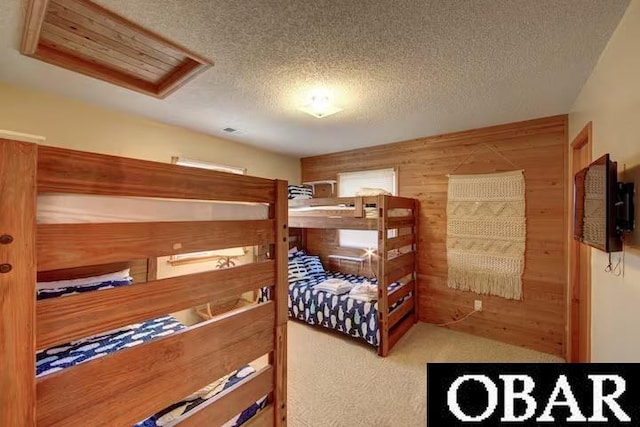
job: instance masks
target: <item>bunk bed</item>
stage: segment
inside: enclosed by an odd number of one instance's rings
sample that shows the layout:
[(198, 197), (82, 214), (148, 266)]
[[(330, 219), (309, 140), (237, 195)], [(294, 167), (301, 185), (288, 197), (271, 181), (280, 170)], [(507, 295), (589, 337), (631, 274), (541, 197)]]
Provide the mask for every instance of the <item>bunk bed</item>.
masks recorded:
[[(289, 283), (289, 315), (294, 318), (359, 337), (376, 347), (380, 356), (386, 356), (391, 349), (418, 319), (417, 307), (418, 295), (416, 264), (418, 213), (418, 201), (410, 198), (382, 195), (363, 197), (319, 198), (289, 200), (289, 225), (301, 247), (305, 246), (305, 233), (293, 230), (314, 228), (324, 229), (376, 230), (378, 234), (378, 243), (375, 253), (372, 249), (367, 255), (374, 258), (370, 277), (333, 272)], [(337, 296), (314, 289), (321, 281), (332, 278), (345, 280), (355, 284), (368, 280), (378, 288), (377, 301), (372, 304), (351, 299), (348, 295)], [(321, 254), (326, 260), (331, 254)]]
[[(110, 425), (163, 426), (237, 425), (246, 420), (252, 426), (286, 426), (286, 336), (287, 182), (43, 146), (14, 140), (0, 139), (0, 343), (0, 424), (15, 426), (95, 426)], [(230, 268), (161, 279), (156, 279), (156, 257), (199, 251), (269, 244), (269, 259)], [(268, 284), (271, 297), (266, 301), (236, 309), (188, 328), (168, 314), (264, 287)], [(95, 206), (95, 197), (108, 199), (97, 216), (87, 216), (83, 206)], [(93, 289), (79, 290), (77, 280), (92, 282), (98, 276), (105, 280)], [(264, 356), (269, 362), (257, 370), (247, 365)], [(168, 423), (156, 421), (171, 411), (179, 411)]]

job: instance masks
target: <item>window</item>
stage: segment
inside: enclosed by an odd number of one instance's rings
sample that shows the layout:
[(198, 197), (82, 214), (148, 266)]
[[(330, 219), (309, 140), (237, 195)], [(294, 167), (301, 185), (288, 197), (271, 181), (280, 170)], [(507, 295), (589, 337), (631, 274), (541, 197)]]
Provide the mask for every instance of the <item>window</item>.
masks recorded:
[[(213, 260), (222, 260), (226, 262), (226, 266), (233, 266), (234, 264), (231, 258), (243, 256), (246, 252), (242, 247), (217, 250), (196, 252), (174, 255), (169, 258), (169, 262), (176, 265), (184, 263), (199, 262), (203, 262)], [(246, 174), (246, 169), (238, 167), (213, 163), (192, 159), (176, 157), (172, 157), (172, 163), (182, 166), (198, 168), (237, 174)]]
[[(381, 169), (379, 170), (374, 170), (344, 173), (338, 174), (338, 193), (339, 197), (347, 197), (354, 196), (362, 188), (379, 188), (388, 191), (393, 195), (397, 195), (397, 182), (395, 169)], [(378, 235), (377, 231), (360, 230), (339, 230), (339, 243), (341, 247), (363, 248), (363, 249), (376, 248), (378, 244)]]
[(234, 166), (212, 163), (203, 161), (177, 157), (172, 157), (172, 163), (182, 166), (192, 167), (218, 171), (223, 172), (238, 174), (246, 174), (246, 168), (242, 168)]

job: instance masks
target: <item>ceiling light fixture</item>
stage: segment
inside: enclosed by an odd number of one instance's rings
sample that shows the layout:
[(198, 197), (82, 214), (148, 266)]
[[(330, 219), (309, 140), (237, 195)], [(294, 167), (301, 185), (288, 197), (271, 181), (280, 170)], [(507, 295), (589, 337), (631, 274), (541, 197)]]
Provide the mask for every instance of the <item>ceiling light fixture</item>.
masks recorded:
[(331, 104), (329, 98), (326, 96), (313, 96), (309, 103), (299, 108), (300, 110), (317, 118), (322, 118), (342, 111), (344, 109)]

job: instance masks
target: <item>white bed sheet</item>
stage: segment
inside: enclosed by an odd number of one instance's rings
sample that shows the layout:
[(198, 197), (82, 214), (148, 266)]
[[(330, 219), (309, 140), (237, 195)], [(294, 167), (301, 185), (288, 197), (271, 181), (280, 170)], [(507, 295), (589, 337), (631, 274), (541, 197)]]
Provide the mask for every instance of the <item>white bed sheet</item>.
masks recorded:
[(201, 201), (128, 197), (67, 194), (42, 194), (37, 197), (37, 222), (43, 224), (95, 223), (120, 222), (194, 221), (227, 220), (260, 220), (268, 218), (268, 205), (262, 204)]
[[(301, 212), (310, 211), (354, 211), (356, 207), (350, 206), (338, 205), (336, 206), (322, 206), (300, 207), (294, 207), (288, 209), (291, 211)], [(388, 217), (400, 217), (409, 216), (413, 213), (410, 209), (398, 208), (388, 209)], [(374, 218), (378, 217), (378, 209), (374, 207), (364, 207), (365, 216), (368, 218)]]

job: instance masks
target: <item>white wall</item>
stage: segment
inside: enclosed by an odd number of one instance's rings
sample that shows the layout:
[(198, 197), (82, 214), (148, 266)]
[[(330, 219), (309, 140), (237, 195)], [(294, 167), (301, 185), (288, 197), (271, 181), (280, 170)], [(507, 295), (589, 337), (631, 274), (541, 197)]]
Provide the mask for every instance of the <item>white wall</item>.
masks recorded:
[(284, 179), (297, 184), (300, 179), (300, 163), (298, 158), (262, 150), (245, 144), (215, 137), (89, 104), (82, 102), (21, 87), (0, 83), (0, 129), (45, 136), (47, 145), (161, 162), (170, 162), (172, 156), (177, 156), (246, 168), (248, 174), (272, 179)]
[[(593, 159), (609, 152), (618, 165), (619, 171), (640, 167), (640, 0), (633, 0), (575, 103), (569, 116), (570, 142), (589, 120), (593, 122)], [(640, 362), (640, 279), (640, 249), (626, 247), (624, 277), (616, 277), (603, 271), (608, 262), (606, 254), (593, 250), (592, 261), (592, 362)], [(634, 238), (640, 235), (639, 229)]]

